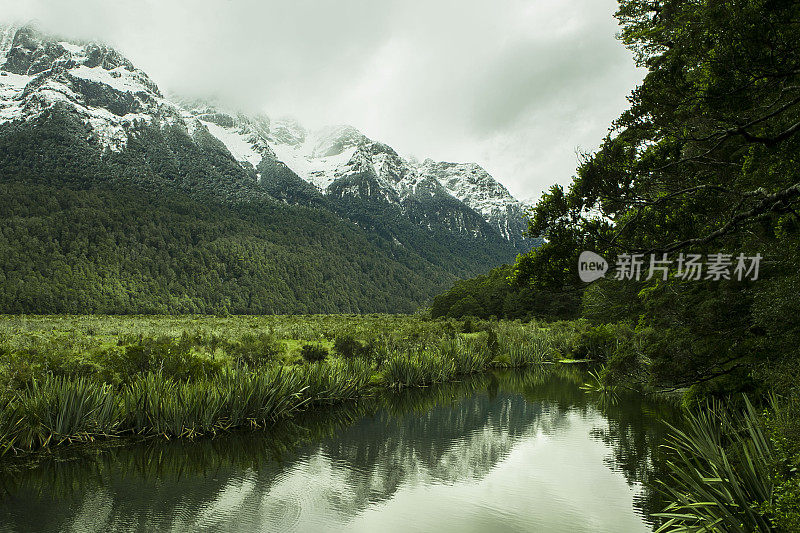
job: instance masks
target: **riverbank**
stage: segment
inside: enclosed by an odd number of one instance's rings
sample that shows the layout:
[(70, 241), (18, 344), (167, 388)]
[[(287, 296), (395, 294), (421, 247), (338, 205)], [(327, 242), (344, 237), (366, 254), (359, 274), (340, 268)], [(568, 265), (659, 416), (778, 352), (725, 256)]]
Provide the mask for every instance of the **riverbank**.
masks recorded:
[[(303, 415), (361, 400), (375, 403), (384, 391), (431, 387), (495, 369), (552, 366), (569, 368), (575, 360), (590, 362), (591, 373), (581, 373), (583, 393), (599, 395), (600, 405), (614, 405), (627, 390), (652, 394), (657, 388), (648, 385), (645, 364), (623, 375), (618, 361), (631, 359), (630, 327), (623, 325), (592, 326), (586, 321), (548, 323), (465, 319), (431, 320), (421, 316), (369, 315), (328, 315), (318, 316), (223, 317), (0, 316), (0, 453), (7, 460), (80, 443), (115, 440), (186, 440), (254, 429), (274, 431), (279, 425)], [(686, 435), (673, 435), (674, 468), (657, 481), (666, 489), (681, 487), (670, 499), (672, 515), (684, 515), (672, 525), (713, 521), (720, 514), (765, 531), (790, 530), (798, 519), (797, 461), (797, 412), (791, 399), (777, 399), (741, 415), (740, 399), (708, 406), (694, 393), (681, 395), (685, 404), (696, 406)], [(728, 478), (716, 486), (719, 503), (699, 517), (695, 502), (707, 501), (707, 479), (720, 463), (729, 469)], [(730, 498), (732, 484), (742, 485), (739, 475), (752, 482), (745, 493)], [(758, 470), (748, 477), (747, 464), (755, 464)], [(726, 442), (725, 449), (708, 443)], [(738, 461), (749, 454), (754, 462)]]
[(595, 355), (585, 341), (586, 326), (579, 323), (542, 324), (499, 321), (428, 320), (412, 316), (369, 315), (365, 316), (246, 317), (189, 317), (7, 316), (0, 319), (0, 454), (19, 454), (65, 444), (126, 435), (173, 438), (191, 438), (245, 428), (264, 428), (306, 409), (370, 396), (377, 390), (427, 386), (494, 368), (513, 368)]
[[(15, 531), (58, 531), (91, 527), (97, 530), (167, 530), (308, 531), (402, 531), (410, 523), (418, 531), (462, 531), (479, 522), (486, 531), (549, 530), (560, 524), (574, 531), (650, 531), (650, 513), (664, 507), (657, 494), (642, 483), (652, 476), (666, 428), (661, 421), (675, 414), (673, 406), (631, 394), (622, 396), (616, 404), (599, 405), (596, 397), (580, 390), (587, 372), (579, 365), (539, 365), (523, 369), (495, 369), (427, 387), (380, 391), (366, 399), (306, 410), (263, 431), (234, 431), (209, 439), (109, 439), (91, 444), (56, 447), (19, 461), (7, 461), (0, 478), (0, 521)], [(587, 477), (605, 490), (585, 490)], [(427, 504), (404, 505), (415, 494)], [(562, 505), (560, 495), (571, 494), (572, 505)], [(362, 520), (369, 515), (369, 528)]]

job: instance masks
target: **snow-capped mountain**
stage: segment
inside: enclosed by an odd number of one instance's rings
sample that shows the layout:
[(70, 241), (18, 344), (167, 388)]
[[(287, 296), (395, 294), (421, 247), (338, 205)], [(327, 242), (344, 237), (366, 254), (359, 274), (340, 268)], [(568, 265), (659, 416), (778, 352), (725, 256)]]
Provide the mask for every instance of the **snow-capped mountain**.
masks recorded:
[(457, 163), (437, 162), (427, 159), (417, 168), (421, 175), (433, 177), (447, 189), (451, 194), (482, 215), (487, 222), (498, 230), (506, 239), (524, 246), (521, 239), (523, 232), (528, 228), (524, 217), (528, 207), (512, 196), (510, 192), (479, 165), (474, 163)]
[(325, 195), (367, 197), (401, 205), (411, 197), (453, 197), (476, 212), (505, 238), (521, 248), (529, 246), (521, 237), (527, 226), (525, 220), (525, 206), (511, 195), (508, 190), (477, 164), (436, 162), (428, 159), (421, 163), (400, 157), (394, 149), (384, 143), (373, 141), (350, 125), (338, 125), (309, 131), (293, 120), (286, 119), (270, 121), (265, 116), (255, 121), (242, 115), (227, 114), (201, 105), (185, 115), (190, 124), (192, 115), (227, 147), (241, 162), (251, 162), (255, 168), (264, 159), (282, 163), (296, 175)]
[(0, 45), (0, 123), (18, 119), (30, 121), (58, 103), (66, 104), (90, 126), (99, 144), (114, 151), (122, 150), (127, 143), (129, 130), (144, 123), (163, 125), (180, 121), (180, 110), (172, 103), (164, 99), (156, 84), (143, 72), (114, 50), (97, 43), (75, 43), (46, 38), (30, 27), (6, 27), (1, 30)]
[(164, 96), (155, 83), (118, 52), (100, 43), (66, 41), (42, 34), (30, 26), (0, 28), (0, 125), (11, 122), (31, 122), (53, 108), (66, 107), (84, 123), (97, 147), (116, 153), (125, 151), (129, 142), (148, 127), (181, 129), (196, 145), (232, 159), (241, 169), (240, 175), (226, 186), (265, 190), (273, 197), (288, 202), (294, 197), (288, 189), (301, 190), (305, 197), (316, 195), (333, 200), (357, 199), (393, 205), (417, 224), (430, 228), (438, 224), (461, 234), (482, 235), (492, 230), (519, 250), (529, 249), (532, 241), (523, 241), (525, 207), (479, 165), (425, 161), (421, 163), (404, 159), (390, 146), (369, 138), (352, 126), (340, 125), (309, 131), (293, 120), (233, 112), (205, 102), (192, 102)]

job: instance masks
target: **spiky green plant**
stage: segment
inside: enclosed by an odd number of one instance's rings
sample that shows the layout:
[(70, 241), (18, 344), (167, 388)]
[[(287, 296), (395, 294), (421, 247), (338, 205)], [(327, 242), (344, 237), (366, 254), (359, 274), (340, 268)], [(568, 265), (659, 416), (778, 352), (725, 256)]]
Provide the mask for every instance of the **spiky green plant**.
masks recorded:
[(58, 443), (69, 440), (89, 440), (97, 436), (116, 432), (120, 422), (120, 416), (117, 401), (110, 386), (87, 378), (79, 378), (71, 379), (61, 376), (46, 375), (43, 379), (33, 381), (13, 402), (19, 422), (15, 429), (15, 439), (18, 446), (27, 449), (34, 449), (46, 446), (52, 441)]
[(720, 531), (737, 533), (768, 532), (773, 531), (770, 521), (759, 509), (760, 505), (772, 499), (772, 483), (770, 473), (773, 457), (771, 446), (763, 430), (757, 412), (745, 397), (743, 413), (733, 413), (717, 402), (708, 403), (706, 408), (688, 413), (686, 417), (686, 429), (681, 429), (671, 426), (672, 434), (666, 447), (672, 458), (668, 461), (669, 479), (659, 481), (659, 488), (671, 502), (659, 516), (667, 520), (657, 532), (703, 532)]
[(364, 391), (369, 383), (372, 372), (370, 364), (363, 360), (317, 362), (306, 365), (301, 369), (305, 392), (305, 396), (311, 403), (330, 403), (336, 401), (349, 400), (359, 397)]
[(387, 359), (383, 366), (384, 381), (390, 385), (397, 388), (426, 386), (435, 383), (446, 381), (456, 374), (456, 368), (454, 359), (446, 356), (448, 347), (437, 346), (426, 348), (417, 346), (409, 348), (405, 353), (395, 353)]
[(619, 400), (619, 396), (617, 392), (617, 386), (604, 379), (605, 367), (588, 371), (589, 379), (583, 383), (579, 388), (585, 392), (596, 394), (599, 398), (599, 404), (602, 408), (611, 405), (616, 405)]
[(548, 330), (538, 328), (529, 330), (516, 328), (504, 331), (498, 337), (498, 350), (500, 366), (513, 367), (523, 367), (543, 363), (552, 359), (553, 351), (553, 344)]
[(301, 396), (305, 388), (303, 377), (295, 372), (286, 372), (279, 368), (263, 370), (256, 374), (240, 371), (235, 371), (200, 382), (176, 382), (159, 374), (147, 374), (128, 385), (123, 394), (123, 408), (127, 428), (139, 433), (181, 437), (190, 437), (248, 425), (260, 427), (287, 415), (300, 408), (305, 402)]
[(21, 421), (19, 415), (17, 406), (8, 398), (0, 397), (0, 457), (14, 449), (14, 443), (16, 439), (16, 433)]
[(440, 342), (437, 348), (437, 356), (443, 361), (452, 360), (455, 374), (461, 375), (477, 373), (486, 369), (492, 359), (492, 355), (486, 343), (485, 337), (477, 338), (461, 338), (457, 337), (452, 339), (446, 339)]
[(218, 389), (224, 391), (226, 397), (225, 418), (229, 427), (260, 426), (283, 417), (302, 407), (307, 402), (302, 398), (305, 388), (302, 376), (298, 373), (285, 371), (280, 367), (273, 367), (256, 373), (232, 372), (219, 377), (215, 382)]

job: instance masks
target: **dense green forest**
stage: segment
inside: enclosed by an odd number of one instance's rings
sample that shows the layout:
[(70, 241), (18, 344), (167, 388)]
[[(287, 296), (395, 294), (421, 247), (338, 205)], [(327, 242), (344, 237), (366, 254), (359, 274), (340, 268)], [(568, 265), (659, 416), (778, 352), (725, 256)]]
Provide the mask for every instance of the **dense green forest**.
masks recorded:
[[(215, 138), (199, 129), (192, 138), (181, 127), (154, 128), (143, 124), (122, 152), (100, 151), (85, 124), (65, 107), (57, 106), (32, 123), (14, 122), (0, 129), (0, 311), (12, 313), (255, 313), (411, 312), (458, 277), (472, 275), (516, 254), (512, 245), (493, 235), (459, 235), (443, 224), (425, 227), (409, 219), (399, 206), (352, 198), (327, 200), (284, 168), (262, 168), (264, 180), (241, 168)], [(477, 223), (489, 228), (474, 212)]]
[(582, 293), (578, 290), (565, 290), (537, 287), (527, 283), (517, 282), (514, 278), (514, 270), (512, 265), (505, 265), (492, 269), (489, 273), (472, 278), (458, 281), (447, 291), (434, 297), (430, 310), (432, 318), (452, 317), (450, 318), (475, 317), (484, 319), (495, 318), (521, 319), (528, 320), (533, 318), (550, 319), (568, 319), (577, 317)]
[[(386, 309), (411, 310), (449, 276), (421, 258), (401, 250), (381, 249), (382, 242), (369, 242), (362, 233), (340, 219), (320, 211), (275, 205), (241, 206), (204, 205), (185, 197), (160, 200), (154, 196), (109, 190), (78, 191), (13, 184), (0, 186), (3, 220), (0, 232), (1, 280), (0, 307), (14, 313), (89, 312), (103, 313), (206, 312), (249, 313), (367, 311)], [(398, 259), (386, 260), (390, 253)]]
[[(546, 315), (549, 302), (551, 316), (579, 315), (600, 323), (624, 322), (635, 328), (628, 352), (612, 368), (676, 387), (697, 384), (722, 391), (753, 390), (767, 374), (797, 375), (800, 316), (796, 295), (800, 281), (797, 265), (800, 260), (800, 190), (797, 161), (800, 156), (800, 30), (800, 4), (787, 1), (685, 2), (650, 2), (620, 1), (621, 38), (649, 73), (630, 97), (630, 107), (617, 119), (597, 152), (583, 156), (573, 182), (566, 188), (555, 186), (545, 193), (531, 214), (529, 233), (546, 237), (544, 245), (520, 256), (513, 266), (495, 269), (486, 276), (460, 282), (433, 301), (434, 315), (519, 317)], [(718, 253), (729, 254), (728, 278), (713, 279), (705, 270), (699, 279), (688, 279), (678, 271), (680, 254), (698, 254), (706, 258)], [(612, 264), (605, 278), (586, 284), (578, 278), (578, 255), (585, 250), (597, 252)], [(642, 254), (644, 264), (641, 279), (617, 279), (614, 259), (625, 254)], [(752, 273), (740, 281), (734, 272), (738, 255), (762, 256), (757, 280)], [(650, 254), (661, 260), (665, 253), (671, 262), (669, 275), (647, 278)], [(517, 299), (528, 299), (523, 310), (512, 304)], [(546, 291), (554, 292), (558, 299), (547, 298)], [(637, 374), (643, 364), (649, 372)]]
[[(797, 415), (800, 335), (800, 214), (800, 2), (783, 0), (742, 0), (709, 2), (621, 0), (617, 14), (622, 39), (648, 73), (629, 98), (629, 107), (613, 124), (598, 151), (581, 157), (576, 176), (568, 187), (554, 186), (544, 194), (532, 213), (529, 232), (546, 237), (545, 245), (519, 257), (516, 264), (458, 284), (433, 301), (433, 315), (455, 317), (467, 315), (508, 317), (547, 316), (547, 304), (552, 302), (551, 317), (582, 316), (595, 324), (597, 339), (614, 339), (615, 347), (605, 359), (601, 377), (606, 386), (625, 385), (651, 390), (684, 390), (688, 399), (700, 401), (711, 396), (731, 398), (742, 391), (762, 400), (772, 393), (789, 407), (778, 421), (771, 415), (780, 458), (773, 464), (776, 488), (767, 505), (779, 530), (796, 531), (800, 526), (800, 491), (792, 470), (800, 461), (800, 419)], [(611, 263), (607, 276), (591, 283), (579, 280), (578, 257), (585, 250), (597, 252)], [(698, 278), (686, 275), (689, 253), (707, 259), (719, 253), (728, 266), (725, 276), (714, 276), (707, 262)], [(623, 276), (620, 267), (624, 254), (642, 254), (642, 277)], [(762, 258), (757, 278), (752, 272), (740, 280), (735, 270), (739, 255)], [(670, 271), (649, 277), (650, 256), (669, 261)], [(524, 311), (513, 303), (524, 299)]]

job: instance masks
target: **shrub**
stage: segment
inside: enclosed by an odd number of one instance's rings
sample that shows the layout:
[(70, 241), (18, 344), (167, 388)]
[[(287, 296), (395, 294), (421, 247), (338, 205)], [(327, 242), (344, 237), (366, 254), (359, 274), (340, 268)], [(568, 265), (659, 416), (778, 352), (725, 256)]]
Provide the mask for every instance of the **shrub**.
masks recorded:
[(750, 533), (756, 531), (773, 531), (769, 520), (759, 508), (763, 502), (771, 501), (773, 488), (770, 470), (774, 463), (773, 448), (763, 429), (757, 413), (745, 397), (745, 410), (741, 413), (733, 413), (718, 403), (710, 403), (700, 410), (687, 413), (685, 431), (672, 427), (672, 435), (666, 447), (673, 457), (667, 463), (670, 478), (659, 481), (659, 487), (670, 503), (662, 513), (655, 514), (668, 520), (658, 531), (720, 531)]
[(221, 363), (213, 361), (201, 355), (194, 350), (188, 337), (184, 335), (181, 339), (176, 340), (168, 336), (161, 336), (157, 338), (149, 338), (139, 335), (131, 344), (119, 349), (109, 350), (105, 363), (109, 372), (124, 381), (128, 381), (132, 378), (150, 372), (159, 372), (168, 377), (180, 380), (199, 379), (213, 375), (221, 367)]
[(359, 355), (363, 347), (361, 343), (349, 335), (340, 335), (342, 336), (337, 336), (334, 342), (334, 351), (344, 358), (349, 359), (353, 358)]
[(602, 325), (591, 327), (579, 334), (572, 354), (576, 359), (588, 359), (605, 361), (613, 355), (617, 344), (617, 332), (613, 325)]
[(497, 332), (492, 328), (490, 327), (486, 329), (487, 334), (486, 343), (487, 348), (493, 357), (498, 353), (499, 347), (498, 337)]
[(376, 348), (373, 340), (365, 343), (355, 339), (349, 335), (342, 335), (336, 337), (333, 348), (335, 352), (345, 359), (362, 358), (367, 360), (371, 360), (375, 359)]
[(772, 502), (765, 502), (764, 508), (770, 515), (777, 531), (800, 531), (800, 451), (800, 396), (796, 391), (787, 398), (772, 397), (771, 408), (765, 414), (766, 427), (776, 458), (773, 468), (774, 491)]
[(232, 356), (235, 360), (249, 367), (260, 367), (277, 359), (283, 351), (283, 345), (271, 334), (263, 333), (257, 334), (244, 334), (237, 342), (232, 342), (227, 344), (226, 349), (227, 353)]
[(307, 362), (317, 362), (325, 360), (328, 355), (328, 350), (323, 346), (319, 344), (305, 344), (301, 349), (301, 357)]

